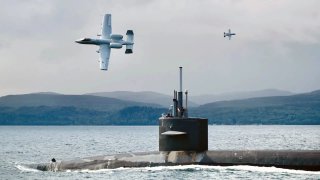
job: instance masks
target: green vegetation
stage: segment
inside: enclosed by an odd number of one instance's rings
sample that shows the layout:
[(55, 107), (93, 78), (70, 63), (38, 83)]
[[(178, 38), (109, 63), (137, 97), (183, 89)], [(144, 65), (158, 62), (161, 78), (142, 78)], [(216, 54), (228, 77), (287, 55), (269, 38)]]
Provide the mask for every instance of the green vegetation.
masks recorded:
[[(83, 95), (71, 96), (73, 95), (32, 94), (26, 95), (6, 96), (0, 98), (0, 125), (156, 125), (161, 114), (169, 111), (154, 104), (149, 104), (115, 99), (111, 98)], [(208, 118), (210, 124), (313, 124), (320, 125), (320, 91), (316, 91), (311, 93), (287, 96), (256, 98), (242, 100), (224, 101), (206, 104), (189, 110), (189, 115)]]
[(135, 106), (131, 107), (128, 107), (112, 113), (87, 109), (72, 107), (59, 107), (39, 106), (37, 107), (22, 107), (18, 108), (6, 107), (0, 107), (0, 125), (153, 125), (157, 124), (157, 122), (159, 115), (167, 110), (162, 108), (144, 107)]
[(225, 101), (207, 104), (191, 110), (191, 114), (208, 118), (210, 124), (300, 124), (298, 125), (307, 124), (320, 124), (320, 91), (316, 91), (311, 93), (291, 96), (268, 97), (260, 98), (254, 98), (243, 100)]

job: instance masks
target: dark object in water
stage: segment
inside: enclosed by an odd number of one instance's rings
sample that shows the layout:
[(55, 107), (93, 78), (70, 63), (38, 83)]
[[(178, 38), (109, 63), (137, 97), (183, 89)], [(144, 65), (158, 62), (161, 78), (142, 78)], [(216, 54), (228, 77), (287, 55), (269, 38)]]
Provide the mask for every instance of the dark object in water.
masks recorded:
[(41, 164), (29, 165), (33, 168), (44, 171), (59, 171), (87, 169), (91, 170), (106, 169), (112, 169), (122, 167), (146, 167), (159, 166), (188, 165), (195, 164), (202, 165), (223, 166), (242, 165), (263, 166), (268, 167), (272, 166), (282, 168), (315, 171), (320, 171), (320, 150), (212, 150), (208, 150), (208, 119), (202, 118), (188, 118), (187, 97), (188, 92), (186, 90), (186, 106), (183, 108), (182, 85), (182, 67), (180, 67), (180, 92), (174, 91), (173, 105), (170, 113), (164, 116), (159, 119), (159, 152), (130, 153), (113, 155), (100, 156), (78, 159), (70, 161), (61, 161), (57, 162), (53, 157), (51, 164)]
[(57, 159), (53, 158), (52, 157), (51, 162), (56, 162), (56, 160)]
[(162, 166), (185, 165), (204, 165), (221, 166), (244, 165), (270, 167), (275, 166), (273, 167), (299, 170), (320, 171), (320, 151), (316, 150), (216, 150), (200, 152), (190, 151), (173, 151), (151, 152), (131, 153), (111, 155), (91, 157), (53, 163), (28, 165), (32, 168), (44, 171), (55, 171), (80, 170), (89, 169), (87, 170), (110, 169), (124, 167), (149, 167)]

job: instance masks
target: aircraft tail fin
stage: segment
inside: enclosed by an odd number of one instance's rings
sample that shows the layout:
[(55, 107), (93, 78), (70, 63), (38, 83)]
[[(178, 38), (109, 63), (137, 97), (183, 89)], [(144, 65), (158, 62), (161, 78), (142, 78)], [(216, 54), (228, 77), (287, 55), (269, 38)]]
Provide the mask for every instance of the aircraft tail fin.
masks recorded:
[(134, 53), (133, 52), (134, 36), (134, 34), (132, 30), (127, 30), (127, 34), (126, 32), (127, 38), (127, 42), (130, 44), (126, 45), (126, 49), (125, 53), (128, 54)]

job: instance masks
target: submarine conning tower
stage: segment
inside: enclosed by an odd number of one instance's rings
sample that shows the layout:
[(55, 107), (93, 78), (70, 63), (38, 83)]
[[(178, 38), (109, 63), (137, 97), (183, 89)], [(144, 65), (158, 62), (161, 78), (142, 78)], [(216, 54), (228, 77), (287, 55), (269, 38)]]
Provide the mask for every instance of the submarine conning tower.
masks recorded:
[(173, 99), (173, 104), (167, 114), (163, 114), (161, 118), (159, 118), (159, 151), (194, 151), (199, 152), (208, 150), (208, 119), (204, 118), (192, 117), (188, 117), (188, 90), (185, 91), (185, 107), (183, 107), (182, 77), (182, 67), (179, 67), (180, 71), (180, 88), (179, 92), (174, 90)]

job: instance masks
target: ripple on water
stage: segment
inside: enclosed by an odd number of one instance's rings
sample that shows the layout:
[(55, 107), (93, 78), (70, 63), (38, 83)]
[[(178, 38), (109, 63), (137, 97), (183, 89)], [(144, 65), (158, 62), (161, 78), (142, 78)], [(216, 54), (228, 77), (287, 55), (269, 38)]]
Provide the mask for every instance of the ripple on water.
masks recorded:
[[(127, 126), (123, 127), (111, 126), (61, 126), (57, 127), (49, 126), (4, 126), (0, 128), (0, 154), (3, 155), (0, 159), (0, 179), (48, 179), (46, 178), (79, 179), (89, 178), (96, 179), (181, 179), (230, 179), (234, 178), (259, 179), (320, 179), (320, 172), (315, 172), (288, 170), (270, 167), (234, 166), (223, 167), (217, 166), (172, 166), (137, 168), (121, 168), (113, 170), (81, 171), (59, 172), (39, 172), (24, 166), (26, 164), (44, 163), (49, 162), (53, 157), (59, 160), (68, 160), (80, 157), (84, 157), (129, 152), (158, 151), (158, 126), (133, 126), (135, 127)], [(319, 149), (320, 145), (320, 126), (209, 126), (209, 149), (237, 149), (241, 150), (248, 149), (303, 149), (310, 150)]]

